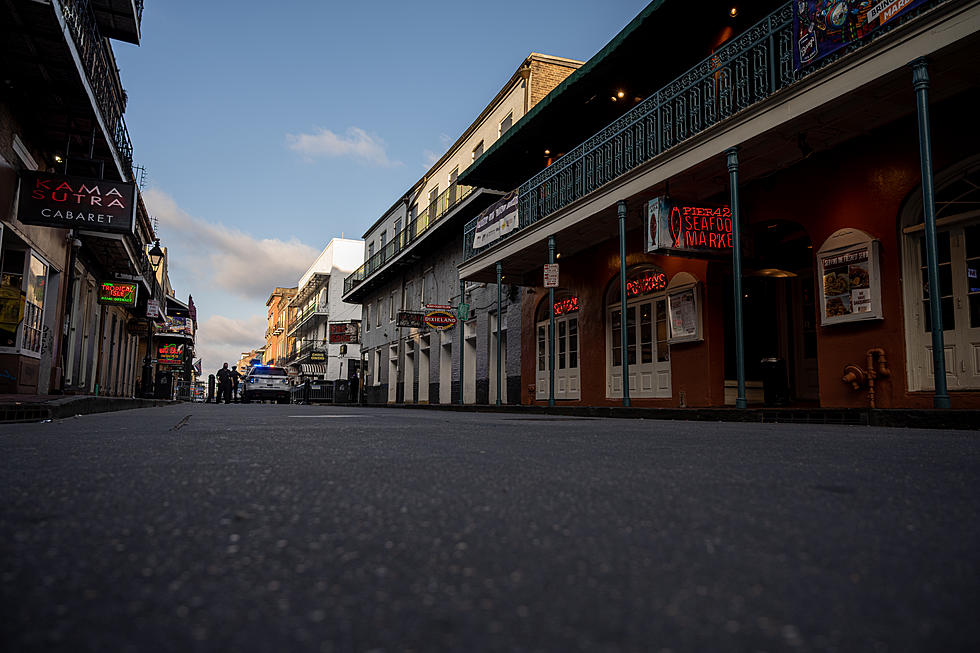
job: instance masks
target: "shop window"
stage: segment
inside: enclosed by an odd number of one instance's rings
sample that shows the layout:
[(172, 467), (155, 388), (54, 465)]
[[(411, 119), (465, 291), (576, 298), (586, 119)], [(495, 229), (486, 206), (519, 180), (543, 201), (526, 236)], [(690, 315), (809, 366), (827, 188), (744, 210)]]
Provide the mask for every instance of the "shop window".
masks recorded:
[(23, 341), (22, 346), (24, 350), (36, 353), (40, 353), (42, 341), (42, 329), (44, 310), (44, 302), (47, 279), (47, 266), (39, 259), (32, 254), (27, 272), (26, 296), (23, 325)]
[(472, 155), (471, 160), (475, 161), (482, 156), (484, 149), (484, 141), (481, 140), (477, 145), (472, 151)]
[(16, 347), (18, 326), (21, 310), (24, 300), (22, 287), (25, 264), (25, 251), (7, 249), (2, 251), (2, 260), (0, 260), (0, 308), (3, 315), (9, 317), (0, 322), (0, 347)]
[(510, 111), (504, 119), (500, 122), (498, 132), (498, 137), (503, 135), (506, 131), (510, 129), (513, 124), (513, 111)]

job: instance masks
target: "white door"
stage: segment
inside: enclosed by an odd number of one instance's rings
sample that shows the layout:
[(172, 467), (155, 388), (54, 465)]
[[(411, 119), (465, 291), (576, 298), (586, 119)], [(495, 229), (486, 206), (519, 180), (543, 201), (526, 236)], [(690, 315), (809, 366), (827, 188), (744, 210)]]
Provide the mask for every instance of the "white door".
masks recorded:
[[(943, 326), (947, 386), (951, 390), (980, 388), (980, 222), (953, 225), (936, 232), (941, 293), (940, 298)], [(924, 235), (920, 232), (913, 235), (915, 263), (914, 287), (918, 289), (909, 328), (913, 330), (909, 340), (914, 346), (910, 356), (910, 367), (912, 371), (912, 389), (931, 390), (935, 384), (932, 361), (930, 298), (926, 263)]]
[[(555, 318), (555, 399), (574, 400), (580, 398), (579, 347), (577, 313)], [(549, 354), (548, 321), (544, 321), (537, 324), (537, 340), (536, 399), (545, 399), (549, 398), (549, 385), (550, 377), (548, 361)]]
[[(666, 300), (666, 298), (644, 298), (627, 304), (626, 318), (628, 378), (631, 398), (671, 398), (670, 360)], [(622, 350), (622, 312), (617, 304), (607, 311), (607, 397), (620, 399), (623, 395), (622, 387), (624, 354)]]

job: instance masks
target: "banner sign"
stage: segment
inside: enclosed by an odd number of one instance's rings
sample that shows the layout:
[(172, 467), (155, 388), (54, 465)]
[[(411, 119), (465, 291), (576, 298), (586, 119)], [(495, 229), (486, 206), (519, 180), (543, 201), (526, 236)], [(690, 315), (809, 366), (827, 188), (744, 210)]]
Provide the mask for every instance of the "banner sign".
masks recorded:
[(194, 335), (193, 322), (190, 318), (170, 316), (165, 316), (165, 326), (163, 330), (166, 333), (185, 335), (191, 337)]
[(22, 171), (17, 218), (25, 224), (58, 228), (68, 228), (125, 234), (134, 232), (136, 195), (136, 186), (132, 183), (63, 176), (45, 172)]
[(797, 69), (814, 63), (876, 31), (893, 19), (908, 12), (927, 1), (925, 0), (867, 0), (860, 2), (841, 0), (796, 0), (794, 4), (794, 32), (795, 37), (794, 64)]
[(474, 234), (473, 249), (479, 249), (495, 241), (518, 228), (518, 196), (516, 191), (512, 191), (489, 207), (478, 216)]
[(452, 312), (444, 310), (437, 310), (426, 313), (424, 317), (425, 324), (440, 331), (449, 329), (455, 326), (457, 322), (457, 318)]
[(310, 362), (325, 362), (326, 356), (324, 352), (318, 352), (314, 351), (316, 352), (311, 352), (310, 357)]
[(329, 337), (328, 341), (330, 344), (347, 343), (358, 343), (357, 332), (358, 332), (357, 325), (351, 322), (345, 322), (343, 323), (333, 323), (329, 324)]
[(132, 306), (136, 304), (138, 288), (137, 284), (126, 282), (109, 281), (100, 283), (100, 290), (98, 299), (98, 303), (105, 304)]
[(171, 344), (160, 345), (157, 349), (157, 363), (161, 365), (183, 365), (184, 344)]
[(398, 311), (396, 318), (396, 327), (426, 329), (425, 317), (426, 313), (421, 311)]
[(732, 219), (730, 206), (697, 205), (675, 201), (667, 197), (661, 196), (648, 202), (647, 219), (646, 251), (663, 253), (676, 252), (705, 252), (731, 250), (732, 245)]

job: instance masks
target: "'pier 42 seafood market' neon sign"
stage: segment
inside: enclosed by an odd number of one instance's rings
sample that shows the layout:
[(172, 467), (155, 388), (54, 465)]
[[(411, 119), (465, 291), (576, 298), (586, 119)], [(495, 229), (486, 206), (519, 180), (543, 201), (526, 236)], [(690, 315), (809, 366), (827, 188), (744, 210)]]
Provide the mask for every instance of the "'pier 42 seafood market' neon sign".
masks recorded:
[(730, 250), (732, 246), (732, 214), (729, 206), (697, 205), (673, 200), (667, 197), (662, 196), (649, 201), (647, 209), (646, 234), (646, 251), (667, 253), (674, 252), (705, 252)]

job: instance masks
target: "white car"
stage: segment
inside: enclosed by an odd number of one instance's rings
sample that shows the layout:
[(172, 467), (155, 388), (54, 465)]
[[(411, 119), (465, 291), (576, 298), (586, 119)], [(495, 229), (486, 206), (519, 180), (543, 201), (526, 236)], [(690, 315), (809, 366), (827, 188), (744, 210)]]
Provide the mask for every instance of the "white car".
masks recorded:
[(273, 400), (281, 404), (288, 404), (290, 400), (290, 383), (288, 374), (284, 368), (268, 366), (254, 366), (247, 372), (241, 393), (241, 403), (246, 404), (252, 401)]

